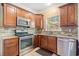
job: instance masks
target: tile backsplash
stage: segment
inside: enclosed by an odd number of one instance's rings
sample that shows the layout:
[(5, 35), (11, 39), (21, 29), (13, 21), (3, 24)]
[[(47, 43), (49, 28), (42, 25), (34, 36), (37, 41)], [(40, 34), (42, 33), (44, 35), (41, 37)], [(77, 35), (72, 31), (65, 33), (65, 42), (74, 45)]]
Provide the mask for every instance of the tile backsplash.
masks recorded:
[(14, 29), (15, 28), (6, 28), (0, 27), (0, 36), (11, 36), (15, 34)]
[(15, 35), (15, 30), (17, 30), (19, 32), (27, 32), (31, 34), (34, 34), (35, 32), (35, 28), (27, 28), (17, 27), (16, 29), (14, 28), (8, 28), (0, 27), (0, 36), (11, 36)]
[(29, 28), (21, 27), (17, 27), (16, 30), (16, 32), (28, 32), (30, 34), (34, 34), (35, 32), (35, 28)]
[(71, 33), (78, 34), (77, 31), (78, 33), (78, 28), (76, 27), (65, 27), (61, 28), (62, 33), (63, 32), (66, 32)]
[(61, 28), (61, 31), (42, 31), (41, 33), (45, 34), (49, 34), (60, 35), (61, 34), (62, 35), (66, 34), (64, 35), (74, 35), (78, 36), (78, 28), (76, 27), (65, 27)]
[[(65, 27), (61, 28), (61, 31), (44, 31), (41, 29), (29, 28), (16, 28), (18, 31), (19, 33), (20, 31), (24, 32), (22, 31), (27, 32), (31, 34), (38, 33), (42, 33), (40, 32), (44, 33), (48, 33), (51, 34), (49, 33), (58, 34), (62, 32), (68, 33), (77, 34), (78, 36), (78, 31), (77, 27)], [(0, 36), (10, 36), (15, 35), (15, 31), (14, 30), (16, 29), (12, 28), (6, 28), (0, 27)]]

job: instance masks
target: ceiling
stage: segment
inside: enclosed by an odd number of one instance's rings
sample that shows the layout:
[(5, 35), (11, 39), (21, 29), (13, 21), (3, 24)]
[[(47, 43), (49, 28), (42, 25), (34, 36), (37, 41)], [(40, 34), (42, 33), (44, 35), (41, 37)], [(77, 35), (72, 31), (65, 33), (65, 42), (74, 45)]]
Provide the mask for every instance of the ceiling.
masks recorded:
[(33, 10), (39, 12), (37, 11), (42, 11), (44, 9), (48, 8), (50, 6), (48, 6), (44, 3), (23, 3), (22, 5), (26, 6)]
[(18, 4), (23, 6), (27, 8), (27, 7), (31, 9), (32, 11), (39, 12), (43, 11), (52, 6), (57, 7), (64, 4), (60, 3), (18, 3)]

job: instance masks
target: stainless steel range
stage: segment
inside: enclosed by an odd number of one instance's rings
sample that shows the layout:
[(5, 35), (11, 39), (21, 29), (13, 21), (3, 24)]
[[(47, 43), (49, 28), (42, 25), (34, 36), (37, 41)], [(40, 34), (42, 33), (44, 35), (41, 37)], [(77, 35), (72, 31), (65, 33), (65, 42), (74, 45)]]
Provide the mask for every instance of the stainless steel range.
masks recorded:
[(19, 40), (20, 38), (19, 43), (20, 54), (24, 53), (29, 50), (33, 48), (33, 41), (32, 37), (33, 39), (33, 34), (27, 34), (27, 32), (19, 32), (15, 34), (20, 37), (19, 38)]

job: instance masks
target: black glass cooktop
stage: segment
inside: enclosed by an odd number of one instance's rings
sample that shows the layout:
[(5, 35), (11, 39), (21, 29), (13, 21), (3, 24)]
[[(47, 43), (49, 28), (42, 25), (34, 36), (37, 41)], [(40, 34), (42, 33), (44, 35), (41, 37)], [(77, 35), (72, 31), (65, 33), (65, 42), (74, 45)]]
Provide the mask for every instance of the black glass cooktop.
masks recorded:
[(19, 32), (14, 35), (21, 37), (24, 36), (34, 35), (33, 34), (29, 34), (26, 32)]

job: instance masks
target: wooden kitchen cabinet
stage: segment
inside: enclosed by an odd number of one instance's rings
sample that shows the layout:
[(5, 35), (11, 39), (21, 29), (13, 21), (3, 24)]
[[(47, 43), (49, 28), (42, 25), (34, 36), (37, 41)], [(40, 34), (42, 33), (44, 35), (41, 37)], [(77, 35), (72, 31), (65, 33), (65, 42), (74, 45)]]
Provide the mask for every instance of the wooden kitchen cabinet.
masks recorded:
[(77, 26), (77, 4), (72, 4), (74, 3), (68, 5), (68, 26)]
[(3, 4), (3, 8), (4, 18), (4, 26), (6, 27), (10, 26), (11, 27), (16, 27), (16, 8), (13, 6), (9, 4)]
[(30, 20), (34, 19), (34, 14), (28, 11), (24, 10), (20, 8), (17, 8), (17, 16), (23, 17), (27, 19), (31, 19)]
[[(4, 18), (3, 23), (0, 24), (2, 26), (3, 25), (5, 27), (16, 27), (16, 23), (17, 17), (18, 16), (26, 18), (26, 21), (28, 19), (35, 22), (35, 27), (38, 28), (43, 28), (43, 15), (39, 14), (35, 14), (33, 13), (18, 7), (8, 3), (2, 3), (3, 15), (3, 20)], [(1, 19), (2, 19), (2, 18), (1, 17)], [(2, 20), (1, 21), (2, 23)]]
[(17, 36), (16, 38), (12, 38), (6, 39), (3, 41), (3, 55), (6, 56), (15, 56), (19, 55), (19, 45), (18, 41), (19, 43)]
[(67, 4), (65, 5), (60, 7), (60, 26), (63, 27), (76, 26), (77, 26), (77, 4), (75, 3), (69, 3), (71, 4)]
[(37, 35), (35, 35), (34, 38), (33, 43), (34, 41), (33, 45), (34, 47), (38, 47), (38, 45), (39, 41), (38, 43), (39, 40)]
[(48, 41), (48, 37), (47, 36), (43, 36), (42, 34), (42, 39), (41, 37), (40, 42), (41, 48), (47, 49), (48, 47), (47, 46), (48, 42), (46, 41)]
[(32, 13), (28, 11), (26, 11), (20, 8), (17, 8), (17, 16), (23, 17), (30, 20), (34, 19), (34, 17), (33, 13)]
[(35, 35), (34, 38), (34, 47), (40, 47), (40, 42), (41, 36), (39, 35)]
[(53, 36), (49, 36), (41, 35), (35, 35), (34, 42), (34, 47), (39, 47), (45, 49), (46, 49), (52, 52), (57, 53), (57, 38)]
[(35, 14), (31, 13), (29, 14), (29, 18), (31, 21), (35, 21)]
[(48, 50), (49, 50), (55, 53), (57, 53), (57, 41), (56, 37), (52, 36), (48, 36), (48, 41), (47, 39), (48, 44), (47, 42), (48, 46), (47, 44)]
[(24, 10), (22, 10), (22, 14), (24, 18), (29, 19), (29, 12)]
[(65, 7), (61, 7), (60, 10), (60, 25), (61, 27), (64, 26), (66, 27), (67, 25), (67, 6), (63, 6)]
[(35, 17), (35, 27), (41, 29), (43, 29), (44, 24), (43, 21), (43, 15), (39, 14), (36, 14)]
[(17, 16), (23, 17), (22, 13), (22, 9), (18, 8), (16, 8), (16, 12)]

